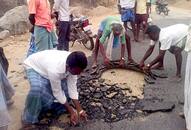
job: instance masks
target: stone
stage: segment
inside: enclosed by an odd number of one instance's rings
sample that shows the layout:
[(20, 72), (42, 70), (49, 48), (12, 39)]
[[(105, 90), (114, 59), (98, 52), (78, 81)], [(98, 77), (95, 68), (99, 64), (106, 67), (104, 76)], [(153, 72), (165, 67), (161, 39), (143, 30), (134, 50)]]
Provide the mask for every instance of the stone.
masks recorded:
[(105, 92), (109, 89), (107, 87), (104, 87), (100, 88), (102, 92)]
[(98, 81), (98, 82), (103, 83), (105, 82), (105, 79), (100, 78)]
[(124, 99), (122, 100), (123, 104), (125, 104), (129, 101), (126, 99)]
[(107, 95), (106, 96), (106, 97), (111, 99), (112, 98), (116, 95), (117, 95), (117, 92), (113, 92)]
[(3, 16), (4, 13), (13, 8), (20, 5), (26, 4), (27, 1), (25, 0), (1, 0), (0, 9), (0, 17)]
[(1, 31), (0, 34), (0, 40), (4, 40), (6, 38), (10, 36), (10, 32), (7, 30), (3, 30), (5, 31)]
[(142, 105), (144, 106), (143, 109), (143, 111), (150, 113), (158, 112), (159, 111), (164, 112), (168, 112), (172, 111), (175, 107), (175, 104), (172, 102), (156, 102), (158, 101), (154, 102), (149, 100), (147, 101), (142, 101)]
[(102, 93), (96, 93), (92, 96), (95, 96), (93, 97), (99, 99), (104, 95)]
[(28, 32), (30, 24), (29, 23), (28, 17), (29, 13), (28, 15), (28, 10), (27, 6), (23, 5), (24, 6), (19, 6), (12, 9), (5, 13), (3, 17), (0, 18), (0, 31), (7, 30), (9, 31), (11, 35), (22, 34)]
[(124, 115), (130, 112), (130, 110), (126, 109), (121, 109), (123, 110), (119, 110), (119, 113), (122, 115)]

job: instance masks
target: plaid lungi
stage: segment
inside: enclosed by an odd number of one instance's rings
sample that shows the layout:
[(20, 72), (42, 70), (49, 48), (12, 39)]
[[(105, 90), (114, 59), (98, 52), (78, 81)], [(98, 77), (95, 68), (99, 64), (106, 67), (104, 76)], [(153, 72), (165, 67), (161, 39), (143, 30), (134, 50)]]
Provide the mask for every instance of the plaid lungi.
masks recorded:
[[(38, 73), (32, 69), (28, 69), (30, 70), (27, 70), (27, 75), (30, 85), (30, 90), (27, 96), (27, 99), (26, 99), (24, 112), (22, 116), (22, 118), (23, 122), (28, 123), (33, 123), (31, 124), (38, 123), (41, 118), (40, 115), (44, 112), (52, 109), (56, 109), (55, 111), (58, 113), (62, 113), (66, 111), (66, 110), (63, 105), (57, 102), (57, 103), (55, 102), (56, 100), (53, 94), (49, 80), (43, 77)], [(66, 80), (62, 80), (61, 85), (64, 92), (68, 100), (68, 97), (69, 99), (67, 84)]]
[(34, 35), (35, 39), (36, 49), (37, 53), (39, 51), (47, 50), (55, 48), (58, 43), (56, 35), (54, 31), (50, 32), (47, 31), (45, 27), (35, 26), (34, 29)]

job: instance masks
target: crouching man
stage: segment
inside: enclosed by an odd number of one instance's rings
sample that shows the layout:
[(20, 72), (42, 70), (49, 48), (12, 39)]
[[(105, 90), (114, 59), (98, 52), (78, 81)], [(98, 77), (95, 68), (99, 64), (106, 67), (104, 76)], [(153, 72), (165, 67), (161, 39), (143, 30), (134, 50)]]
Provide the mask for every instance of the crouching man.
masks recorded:
[[(55, 50), (47, 50), (38, 52), (30, 56), (24, 61), (27, 71), (27, 75), (30, 85), (30, 90), (27, 97), (25, 104), (25, 108), (22, 117), (24, 128), (30, 127), (38, 123), (42, 119), (42, 115), (47, 111), (54, 110), (55, 114), (59, 115), (67, 111), (69, 112), (71, 121), (74, 125), (78, 123), (79, 118), (86, 120), (87, 116), (86, 112), (82, 108), (78, 100), (77, 82), (77, 76), (86, 68), (87, 64), (87, 59), (84, 53), (79, 51), (74, 52), (70, 52)], [(71, 99), (77, 111), (77, 113), (72, 106), (70, 106), (68, 102)]]

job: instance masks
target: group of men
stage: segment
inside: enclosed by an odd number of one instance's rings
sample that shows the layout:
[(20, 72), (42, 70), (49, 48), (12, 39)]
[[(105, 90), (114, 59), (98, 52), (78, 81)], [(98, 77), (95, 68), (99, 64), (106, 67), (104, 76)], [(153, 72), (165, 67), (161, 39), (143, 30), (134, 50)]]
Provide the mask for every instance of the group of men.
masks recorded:
[[(30, 84), (30, 89), (26, 99), (24, 111), (22, 115), (22, 119), (23, 129), (30, 129), (35, 127), (47, 112), (53, 112), (55, 116), (69, 111), (71, 123), (75, 125), (82, 119), (87, 121), (87, 114), (82, 108), (78, 99), (79, 96), (77, 88), (77, 77), (87, 66), (88, 62), (84, 53), (80, 51), (69, 52), (69, 32), (70, 28), (69, 21), (69, 0), (56, 0), (51, 13), (50, 5), (48, 0), (28, 0), (29, 14), (29, 19), (34, 28), (31, 31), (33, 35), (28, 55), (24, 62), (28, 79)], [(135, 41), (138, 41), (140, 26), (143, 25), (144, 33), (148, 35), (151, 40), (150, 45), (144, 56), (138, 65), (145, 71), (149, 71), (153, 68), (165, 69), (163, 63), (165, 52), (168, 50), (175, 55), (177, 67), (177, 72), (176, 74), (177, 78), (181, 78), (182, 51), (184, 50), (188, 52), (185, 86), (185, 107), (184, 111), (187, 124), (187, 129), (191, 130), (191, 96), (191, 75), (191, 29), (188, 25), (180, 24), (173, 25), (165, 28), (160, 28), (155, 25), (148, 26), (147, 22), (148, 18), (149, 3), (145, 0), (120, 0), (121, 10), (121, 18), (117, 16), (108, 16), (101, 22), (98, 31), (98, 35), (96, 39), (95, 48), (93, 52), (94, 56), (94, 65), (98, 65), (97, 61), (99, 50), (99, 48), (106, 65), (112, 60), (112, 54), (113, 48), (121, 46), (121, 50), (120, 65), (122, 66), (126, 63), (125, 56), (125, 49), (127, 49), (128, 59), (129, 63), (135, 63), (131, 54), (131, 40), (129, 35), (127, 32), (127, 23), (130, 22), (132, 26)], [(159, 43), (160, 50), (158, 56), (149, 64), (145, 65), (145, 62), (152, 53), (157, 43)], [(59, 31), (57, 40), (53, 27), (52, 18), (56, 18)], [(104, 43), (109, 41), (105, 50)]]

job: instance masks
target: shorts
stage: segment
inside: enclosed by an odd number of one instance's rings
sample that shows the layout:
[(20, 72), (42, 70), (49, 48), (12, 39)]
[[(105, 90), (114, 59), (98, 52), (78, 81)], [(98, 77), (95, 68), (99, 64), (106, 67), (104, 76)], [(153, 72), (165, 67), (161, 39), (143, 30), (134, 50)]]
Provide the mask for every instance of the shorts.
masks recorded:
[(147, 23), (148, 19), (148, 15), (146, 14), (136, 14), (135, 22), (138, 24), (140, 24), (144, 22)]
[(121, 18), (122, 22), (134, 22), (135, 20), (135, 16), (134, 9), (126, 9), (122, 8), (121, 11)]

